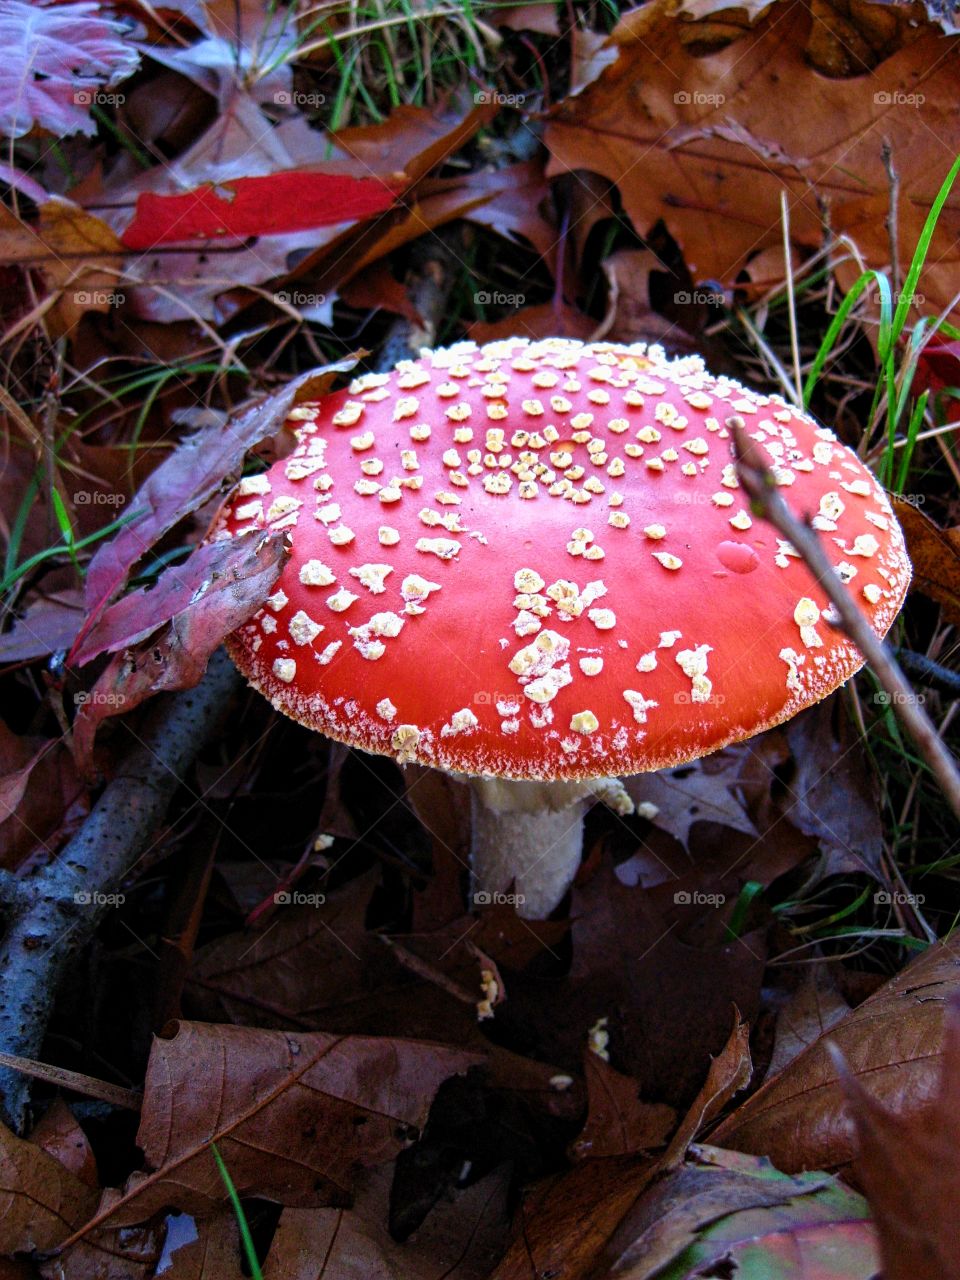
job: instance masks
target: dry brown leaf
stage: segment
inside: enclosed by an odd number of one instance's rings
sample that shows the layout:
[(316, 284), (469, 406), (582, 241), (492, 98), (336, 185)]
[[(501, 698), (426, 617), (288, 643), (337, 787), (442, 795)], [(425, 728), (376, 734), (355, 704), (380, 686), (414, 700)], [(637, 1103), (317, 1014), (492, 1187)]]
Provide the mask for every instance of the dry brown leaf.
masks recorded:
[(950, 999), (944, 1022), (940, 1076), (934, 1096), (919, 1113), (907, 1116), (882, 1104), (848, 1071), (839, 1053), (843, 1084), (855, 1119), (858, 1143), (855, 1171), (870, 1203), (880, 1237), (884, 1280), (956, 1280), (960, 1275), (960, 1253), (957, 1249), (957, 1207), (960, 1202), (960, 998), (955, 995)]
[(170, 1213), (150, 1224), (116, 1229), (99, 1229), (77, 1241), (41, 1267), (44, 1280), (155, 1280), (161, 1276), (166, 1280), (243, 1280), (239, 1235), (236, 1216), (230, 1209), (197, 1219), (185, 1214)]
[[(899, 242), (904, 273), (929, 208), (960, 144), (951, 38), (926, 34), (882, 63), (870, 75), (844, 80), (826, 79), (808, 66), (803, 54), (813, 21), (806, 6), (778, 7), (739, 42), (707, 57), (696, 57), (683, 46), (676, 23), (659, 23), (637, 43), (624, 46), (618, 59), (594, 84), (556, 108), (547, 130), (551, 174), (590, 167), (618, 184), (626, 210), (641, 236), (662, 218), (695, 277), (732, 282), (754, 252), (781, 239), (780, 191), (788, 190), (792, 238), (800, 245), (818, 249), (824, 238), (822, 201), (827, 201), (831, 227), (855, 240), (868, 264), (883, 269), (890, 254), (885, 219), (889, 204), (889, 184), (881, 156), (881, 140), (888, 137), (901, 180)], [(955, 190), (943, 211), (921, 284), (928, 310), (950, 305), (956, 288), (960, 194)], [(848, 263), (838, 274), (848, 288), (859, 269)]]
[(685, 1156), (687, 1149), (704, 1127), (709, 1124), (735, 1095), (749, 1084), (752, 1072), (752, 1063), (749, 1044), (750, 1029), (735, 1010), (734, 1025), (729, 1038), (721, 1053), (712, 1060), (704, 1084), (673, 1137), (667, 1150), (658, 1164), (658, 1171), (677, 1167)]
[(889, 496), (907, 541), (907, 547), (914, 573), (911, 589), (919, 591), (941, 604), (945, 621), (960, 626), (960, 528), (940, 528), (914, 504), (894, 495)]
[(771, 1079), (788, 1066), (790, 1062), (850, 1013), (850, 1007), (833, 985), (828, 966), (817, 966), (809, 974), (780, 1011), (777, 1017), (774, 1048), (765, 1078)]
[(777, 1167), (789, 1172), (805, 1168), (846, 1168), (854, 1156), (854, 1136), (837, 1069), (830, 1056), (828, 1042), (839, 1046), (853, 1075), (874, 1100), (896, 1111), (906, 1123), (919, 1116), (937, 1097), (942, 1062), (945, 1016), (948, 999), (960, 989), (960, 936), (950, 941), (933, 945), (788, 1065), (782, 1073), (765, 1084), (711, 1133), (710, 1141), (750, 1153), (767, 1155)]
[(588, 1051), (584, 1057), (584, 1072), (588, 1093), (588, 1116), (583, 1129), (571, 1146), (571, 1156), (578, 1159), (641, 1154), (661, 1145), (677, 1119), (672, 1107), (642, 1101), (638, 1081), (615, 1070), (595, 1053)]
[(53, 1102), (30, 1134), (30, 1140), (54, 1158), (81, 1181), (95, 1190), (100, 1189), (96, 1160), (88, 1138), (66, 1104), (59, 1096)]
[(17, 1138), (5, 1125), (0, 1125), (0, 1233), (0, 1254), (54, 1249), (90, 1216), (96, 1204), (97, 1192), (34, 1142)]
[(166, 1206), (208, 1214), (223, 1204), (226, 1193), (209, 1147), (216, 1142), (238, 1192), (297, 1207), (348, 1203), (356, 1170), (391, 1160), (422, 1127), (437, 1088), (445, 1078), (483, 1062), (480, 1055), (422, 1041), (271, 1031), (181, 1021), (169, 1038), (155, 1038), (148, 1066), (138, 1141), (150, 1172), (133, 1174), (119, 1197), (110, 1196), (86, 1230), (106, 1224), (112, 1228), (142, 1222)]
[(352, 1209), (283, 1210), (264, 1268), (264, 1280), (400, 1280), (438, 1280), (484, 1280), (501, 1252), (507, 1223), (506, 1202), (508, 1179), (505, 1169), (491, 1175), (434, 1207), (412, 1240), (401, 1244), (392, 1239), (387, 1229), (391, 1171), (387, 1169), (364, 1174)]
[(523, 307), (507, 315), (504, 319), (492, 322), (478, 321), (469, 326), (469, 336), (479, 344), (504, 338), (519, 336), (535, 340), (552, 336), (561, 336), (587, 340), (592, 337), (598, 326), (596, 321), (574, 307), (556, 299), (551, 302)]

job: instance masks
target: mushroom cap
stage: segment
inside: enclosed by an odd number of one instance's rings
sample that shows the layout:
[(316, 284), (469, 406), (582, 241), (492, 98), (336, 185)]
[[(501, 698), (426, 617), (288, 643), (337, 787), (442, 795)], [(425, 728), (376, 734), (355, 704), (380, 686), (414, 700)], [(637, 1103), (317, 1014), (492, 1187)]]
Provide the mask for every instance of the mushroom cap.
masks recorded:
[(781, 400), (707, 373), (699, 356), (668, 360), (657, 346), (515, 339), (439, 349), (291, 411), (299, 447), (264, 474), (243, 479), (223, 510), (216, 538), (288, 528), (294, 551), (267, 605), (229, 638), (228, 649), (240, 670), (281, 712), (336, 739), (369, 751), (462, 773), (523, 779), (584, 779), (654, 770), (691, 760), (784, 721), (834, 690), (862, 666), (862, 654), (822, 616), (830, 603), (804, 564), (769, 524), (751, 516), (733, 464), (727, 419), (738, 414), (767, 456), (790, 507), (822, 530), (828, 555), (879, 636), (889, 630), (911, 577), (902, 534), (880, 484), (832, 432)]

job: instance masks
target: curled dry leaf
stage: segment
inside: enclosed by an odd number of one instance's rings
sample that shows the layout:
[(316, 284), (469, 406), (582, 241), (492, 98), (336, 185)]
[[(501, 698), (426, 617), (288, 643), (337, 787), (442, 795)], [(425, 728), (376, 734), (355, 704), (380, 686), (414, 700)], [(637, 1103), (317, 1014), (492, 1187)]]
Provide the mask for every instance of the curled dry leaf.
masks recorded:
[[(884, 61), (871, 74), (833, 80), (820, 75), (805, 61), (804, 50), (816, 22), (806, 6), (777, 6), (743, 38), (719, 52), (700, 58), (683, 46), (679, 23), (661, 21), (634, 43), (622, 45), (619, 58), (580, 94), (555, 109), (546, 134), (552, 174), (590, 167), (618, 184), (626, 211), (641, 236), (662, 219), (696, 278), (732, 282), (757, 250), (781, 241), (780, 193), (787, 188), (793, 240), (801, 246), (819, 250), (824, 236), (822, 201), (829, 203), (832, 230), (850, 235), (869, 265), (884, 269), (890, 256), (888, 232), (889, 182), (882, 160), (880, 138), (888, 137), (901, 179), (899, 246), (909, 260), (933, 200), (960, 145), (953, 67), (941, 34), (925, 34)], [(926, 306), (934, 312), (955, 304), (960, 193), (955, 189), (942, 214), (923, 277)], [(932, 129), (943, 144), (943, 164), (931, 164), (927, 141)], [(841, 284), (849, 288), (860, 269), (851, 261), (837, 269)]]
[(932, 946), (758, 1090), (711, 1134), (711, 1141), (735, 1149), (769, 1157), (777, 1167), (789, 1172), (814, 1167), (834, 1169), (849, 1167), (854, 1155), (854, 1129), (844, 1101), (839, 1072), (827, 1045), (838, 1045), (852, 1074), (873, 1100), (895, 1111), (906, 1123), (920, 1116), (937, 1096), (942, 1063), (947, 1002), (960, 988), (960, 937), (950, 941)]
[(482, 1056), (422, 1041), (271, 1031), (181, 1021), (171, 1037), (155, 1039), (147, 1068), (139, 1140), (149, 1172), (133, 1174), (122, 1193), (106, 1202), (89, 1227), (130, 1225), (144, 1221), (168, 1205), (206, 1214), (223, 1204), (226, 1193), (209, 1147), (215, 1141), (239, 1193), (300, 1207), (348, 1203), (357, 1170), (391, 1160), (423, 1126), (436, 1089), (448, 1077), (482, 1062)]
[(848, 1070), (838, 1050), (842, 1081), (855, 1121), (858, 1143), (855, 1171), (871, 1205), (880, 1238), (884, 1280), (956, 1280), (960, 1275), (960, 1257), (956, 1248), (957, 1206), (960, 1202), (960, 996), (951, 996), (944, 1024), (940, 1076), (934, 1095), (918, 1114), (905, 1115), (879, 1102)]

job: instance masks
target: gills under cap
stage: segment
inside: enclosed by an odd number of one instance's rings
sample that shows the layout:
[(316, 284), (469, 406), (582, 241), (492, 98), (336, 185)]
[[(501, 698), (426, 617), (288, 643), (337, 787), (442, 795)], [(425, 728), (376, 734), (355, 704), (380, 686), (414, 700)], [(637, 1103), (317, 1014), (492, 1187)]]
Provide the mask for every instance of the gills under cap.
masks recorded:
[(834, 690), (863, 664), (859, 650), (829, 623), (828, 600), (792, 547), (753, 514), (736, 477), (728, 422), (737, 417), (766, 456), (791, 508), (821, 531), (827, 554), (879, 635), (886, 633), (902, 603), (911, 574), (900, 529), (878, 481), (830, 431), (782, 401), (709, 374), (698, 356), (668, 360), (659, 347), (515, 339), (432, 351), (290, 412), (299, 447), (265, 473), (242, 479), (221, 516), (217, 538), (287, 528), (294, 551), (265, 607), (229, 639), (229, 651), (240, 670), (281, 712), (359, 748), (448, 770), (521, 779), (584, 779), (674, 766), (782, 722)]

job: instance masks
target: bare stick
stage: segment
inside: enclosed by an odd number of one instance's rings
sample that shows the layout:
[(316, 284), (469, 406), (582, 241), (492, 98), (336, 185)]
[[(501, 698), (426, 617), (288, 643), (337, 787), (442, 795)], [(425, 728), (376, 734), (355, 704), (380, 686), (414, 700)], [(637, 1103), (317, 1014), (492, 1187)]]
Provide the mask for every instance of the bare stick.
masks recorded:
[[(37, 1059), (63, 972), (85, 946), (113, 904), (113, 894), (141, 856), (199, 750), (212, 737), (242, 680), (222, 649), (214, 653), (202, 682), (194, 688), (157, 700), (153, 714), (79, 831), (50, 863), (23, 879), (2, 876), (0, 891), (6, 910), (7, 929), (0, 949), (0, 1049), (7, 1055)], [(30, 1082), (25, 1074), (4, 1065), (0, 1069), (0, 1109), (6, 1122), (22, 1132), (27, 1116)]]
[(895, 302), (898, 298), (901, 284), (898, 241), (899, 190), (900, 184), (899, 175), (894, 164), (891, 145), (888, 139), (883, 139), (881, 157), (889, 181), (890, 200), (888, 212), (885, 220), (888, 236), (891, 272)]
[(745, 431), (743, 419), (733, 415), (725, 421), (732, 436), (739, 478), (752, 503), (754, 512), (769, 522), (793, 545), (831, 601), (839, 615), (839, 626), (863, 654), (883, 688), (890, 697), (891, 705), (933, 773), (956, 816), (960, 819), (960, 776), (956, 764), (903, 674), (888, 646), (881, 641), (836, 575), (813, 528), (792, 513), (777, 488), (775, 479), (761, 452)]

